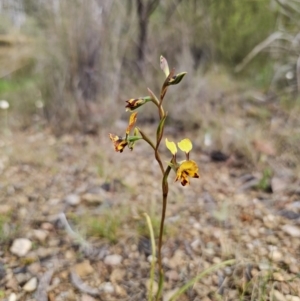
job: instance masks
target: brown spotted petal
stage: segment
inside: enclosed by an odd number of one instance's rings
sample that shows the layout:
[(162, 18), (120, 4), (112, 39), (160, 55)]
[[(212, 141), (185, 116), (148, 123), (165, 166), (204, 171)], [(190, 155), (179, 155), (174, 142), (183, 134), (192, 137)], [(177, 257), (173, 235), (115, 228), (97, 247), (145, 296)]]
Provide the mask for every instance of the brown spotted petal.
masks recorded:
[(190, 183), (189, 178), (189, 177), (194, 178), (199, 178), (198, 169), (197, 163), (195, 161), (191, 160), (186, 160), (188, 161), (183, 161), (177, 170), (176, 177), (175, 181), (178, 181), (180, 179), (182, 185), (185, 186), (185, 185)]
[(147, 96), (145, 97), (144, 97), (132, 99), (127, 100), (127, 105), (125, 107), (127, 112), (128, 111), (132, 111), (138, 108), (146, 103), (151, 100), (151, 97)]
[(124, 149), (128, 143), (125, 139), (115, 135), (111, 134), (109, 134), (109, 136), (112, 141), (114, 145), (115, 151), (118, 152), (122, 153)]

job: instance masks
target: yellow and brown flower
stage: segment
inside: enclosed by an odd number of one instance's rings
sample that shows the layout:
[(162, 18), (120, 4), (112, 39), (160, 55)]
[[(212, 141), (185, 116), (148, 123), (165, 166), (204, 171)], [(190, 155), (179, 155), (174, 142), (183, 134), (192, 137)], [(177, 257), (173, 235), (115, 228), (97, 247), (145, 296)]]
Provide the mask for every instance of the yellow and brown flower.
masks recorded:
[(189, 177), (194, 178), (199, 178), (198, 169), (197, 163), (196, 162), (192, 160), (187, 160), (189, 161), (183, 161), (178, 168), (176, 173), (176, 177), (175, 181), (177, 181), (180, 179), (182, 185), (185, 186), (187, 183), (189, 186), (190, 180), (189, 182)]
[(151, 97), (147, 96), (146, 97), (142, 97), (133, 99), (126, 100), (127, 104), (125, 107), (126, 109), (126, 111), (133, 111), (146, 103), (151, 100)]
[(118, 136), (117, 135), (109, 134), (110, 139), (113, 141), (114, 147), (116, 152), (118, 152), (122, 153), (124, 149), (128, 143), (125, 139)]
[(132, 150), (136, 141), (142, 138), (138, 136), (138, 131), (136, 127), (134, 130), (134, 134), (133, 136), (129, 136), (130, 133), (134, 127), (137, 120), (137, 112), (135, 112), (130, 115), (129, 119), (128, 126), (125, 133), (127, 135), (124, 137), (120, 137), (116, 135), (110, 134), (109, 135), (110, 139), (112, 140), (114, 145), (115, 151), (122, 153), (124, 149), (127, 145)]
[(169, 149), (173, 156), (174, 164), (172, 164), (172, 168), (176, 171), (176, 176), (175, 181), (181, 180), (180, 181), (183, 186), (184, 186), (188, 184), (189, 186), (190, 182), (189, 177), (194, 178), (199, 178), (198, 169), (199, 169), (196, 162), (192, 160), (189, 160), (189, 154), (192, 149), (192, 142), (188, 139), (184, 139), (177, 143), (178, 146), (181, 151), (185, 152), (186, 156), (186, 160), (183, 161), (179, 163), (176, 162), (176, 158), (177, 148), (175, 143), (166, 139), (166, 145), (168, 149)]

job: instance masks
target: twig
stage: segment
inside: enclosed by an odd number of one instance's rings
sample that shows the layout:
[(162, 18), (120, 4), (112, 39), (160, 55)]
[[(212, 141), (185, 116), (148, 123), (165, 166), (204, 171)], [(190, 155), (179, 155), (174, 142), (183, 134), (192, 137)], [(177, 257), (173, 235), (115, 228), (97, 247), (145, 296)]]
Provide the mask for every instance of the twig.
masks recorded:
[(89, 243), (78, 233), (73, 230), (68, 222), (66, 217), (64, 213), (62, 211), (58, 216), (59, 219), (62, 223), (65, 229), (69, 235), (79, 242), (81, 246), (85, 249), (89, 249), (91, 247)]
[(49, 285), (51, 281), (54, 271), (54, 269), (51, 269), (44, 273), (40, 279), (36, 294), (36, 299), (40, 301), (48, 301), (48, 293), (47, 295)]
[(90, 287), (90, 286), (83, 282), (80, 278), (76, 273), (75, 271), (71, 270), (70, 274), (70, 278), (71, 282), (80, 292), (88, 294), (94, 296), (99, 296), (100, 292), (98, 289)]
[(266, 39), (262, 42), (255, 46), (253, 50), (244, 58), (242, 62), (235, 67), (235, 72), (239, 72), (243, 70), (246, 65), (256, 56), (263, 50), (269, 46), (275, 41), (279, 39), (285, 39), (290, 41), (290, 40), (289, 36), (285, 33), (280, 32), (276, 32), (272, 34)]

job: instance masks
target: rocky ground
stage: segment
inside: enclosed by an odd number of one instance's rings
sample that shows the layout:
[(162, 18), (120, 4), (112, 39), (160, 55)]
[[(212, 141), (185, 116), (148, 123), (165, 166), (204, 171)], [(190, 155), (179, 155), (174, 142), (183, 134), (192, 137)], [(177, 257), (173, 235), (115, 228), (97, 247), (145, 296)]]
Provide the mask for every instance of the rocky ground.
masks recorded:
[[(8, 133), (1, 135), (0, 177), (0, 300), (22, 300), (52, 301), (73, 300), (89, 301), (98, 300), (146, 300), (149, 291), (150, 247), (147, 228), (141, 213), (146, 212), (150, 215), (156, 234), (160, 216), (160, 174), (151, 150), (144, 144), (138, 144), (132, 153), (127, 148), (122, 154), (114, 152), (106, 130), (95, 136), (74, 134), (55, 137), (48, 130), (38, 131)], [(229, 259), (236, 259), (235, 263), (218, 269), (206, 275), (189, 288), (178, 300), (259, 300), (300, 301), (300, 182), (297, 177), (274, 174), (269, 178), (253, 165), (248, 165), (239, 157), (232, 154), (228, 157), (220, 153), (204, 152), (196, 142), (191, 156), (200, 166), (201, 179), (193, 179), (189, 187), (183, 187), (178, 183), (173, 183), (174, 174), (170, 174), (170, 191), (163, 250), (163, 261), (165, 273), (164, 301), (168, 300), (176, 290), (205, 269)], [(169, 158), (168, 152), (163, 150), (166, 162)], [(268, 157), (273, 155), (267, 151), (261, 150)]]

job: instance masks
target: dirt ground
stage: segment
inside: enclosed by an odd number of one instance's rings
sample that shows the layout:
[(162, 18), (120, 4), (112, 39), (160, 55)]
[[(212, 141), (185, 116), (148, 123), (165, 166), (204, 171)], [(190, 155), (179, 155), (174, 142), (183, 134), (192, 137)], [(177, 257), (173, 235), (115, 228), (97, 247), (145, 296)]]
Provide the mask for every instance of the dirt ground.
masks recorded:
[[(80, 300), (84, 301), (101, 300), (148, 300), (151, 246), (145, 221), (141, 214), (146, 211), (150, 216), (157, 236), (161, 210), (160, 171), (154, 159), (152, 151), (145, 143), (137, 144), (132, 153), (127, 149), (121, 154), (115, 152), (108, 136), (109, 130), (102, 130), (96, 135), (71, 134), (55, 137), (49, 129), (8, 132), (2, 133), (0, 142), (0, 300), (58, 300)], [(192, 179), (190, 186), (182, 187), (179, 182), (174, 183), (175, 174), (171, 173), (169, 179), (170, 190), (163, 250), (163, 263), (165, 270), (164, 301), (168, 300), (176, 290), (205, 269), (229, 259), (236, 259), (235, 263), (218, 269), (206, 275), (189, 288), (178, 300), (262, 300), (295, 301), (300, 300), (300, 182), (297, 177), (273, 174), (269, 176), (252, 164), (245, 164), (244, 159), (236, 154), (206, 151), (196, 140), (191, 156), (200, 166), (200, 179)], [(185, 133), (175, 138), (166, 132), (174, 142), (185, 137), (196, 136), (197, 132)], [(257, 146), (257, 152), (276, 161), (273, 154)], [(161, 145), (165, 163), (170, 159), (168, 151)]]

